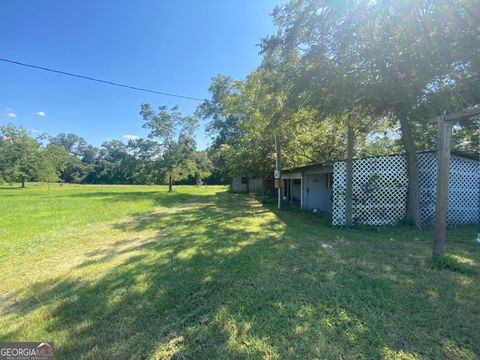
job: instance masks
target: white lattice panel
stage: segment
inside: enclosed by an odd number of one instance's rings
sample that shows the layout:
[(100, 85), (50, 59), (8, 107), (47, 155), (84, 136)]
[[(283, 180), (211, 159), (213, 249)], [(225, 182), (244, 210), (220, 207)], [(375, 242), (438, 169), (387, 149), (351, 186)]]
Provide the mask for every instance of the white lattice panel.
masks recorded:
[[(406, 208), (406, 197), (408, 181), (406, 175), (406, 164), (404, 156), (399, 155), (374, 157), (355, 160), (353, 166), (353, 222), (357, 224), (364, 224), (379, 225), (396, 223), (405, 216)], [(335, 162), (334, 169), (333, 202), (333, 224), (338, 225), (345, 224), (345, 200), (346, 178), (346, 162)]]
[(420, 202), (420, 215), (423, 223), (427, 223), (433, 221), (435, 214), (436, 185), (437, 167), (437, 157), (435, 153), (422, 153), (417, 155), (418, 168), (419, 172)]
[[(358, 159), (354, 161), (353, 174), (353, 223), (375, 225), (394, 224), (406, 216), (406, 211), (408, 180), (407, 175), (406, 160), (404, 155), (387, 156)], [(478, 161), (471, 160), (452, 155), (449, 191), (448, 223), (452, 225), (456, 224), (473, 223), (478, 222), (478, 206), (480, 166)], [(417, 155), (419, 171), (420, 189), (421, 219), (425, 223), (431, 222), (435, 214), (435, 203), (437, 164), (435, 153), (421, 153)], [(333, 200), (333, 216), (332, 220), (334, 225), (345, 225), (346, 162), (335, 162), (334, 169)]]

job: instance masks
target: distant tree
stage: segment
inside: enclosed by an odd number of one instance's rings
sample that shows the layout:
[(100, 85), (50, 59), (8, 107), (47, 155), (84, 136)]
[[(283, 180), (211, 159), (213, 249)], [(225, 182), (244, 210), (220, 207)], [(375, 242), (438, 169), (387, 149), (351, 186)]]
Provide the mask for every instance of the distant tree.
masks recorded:
[(128, 156), (128, 148), (126, 144), (119, 140), (111, 140), (103, 142), (102, 147), (102, 158), (111, 162), (115, 162), (120, 161), (124, 159)]
[(21, 187), (24, 188), (26, 181), (32, 180), (37, 176), (41, 166), (41, 159), (39, 151), (40, 146), (28, 133), (24, 128), (10, 125), (0, 127), (0, 176), (4, 181), (11, 182), (21, 181)]
[(179, 180), (186, 180), (189, 176), (194, 176), (196, 168), (193, 158), (195, 153), (196, 143), (194, 138), (185, 134), (181, 134), (177, 141), (169, 143), (162, 155), (161, 165), (164, 177), (168, 181), (169, 187), (169, 191), (173, 191), (173, 182)]
[[(56, 136), (50, 138), (50, 143), (60, 146), (66, 149), (69, 154), (77, 157), (81, 158), (84, 153), (87, 149), (88, 145), (85, 139), (75, 134), (69, 133), (61, 133)], [(90, 147), (87, 151), (93, 151)]]
[(208, 147), (205, 151), (211, 164), (211, 174), (204, 180), (209, 184), (226, 184), (227, 182), (226, 176), (224, 172), (225, 166), (225, 160), (222, 158), (220, 150), (213, 147)]
[[(129, 183), (133, 183), (132, 178), (132, 174), (134, 171), (131, 167), (130, 158), (134, 158), (128, 153), (128, 146), (120, 140), (112, 140), (102, 143), (99, 153), (99, 159), (94, 168), (95, 176), (93, 181), (100, 183), (112, 183), (116, 184)], [(87, 178), (91, 181), (92, 174), (90, 173)]]
[(90, 145), (87, 145), (82, 149), (80, 153), (81, 161), (86, 164), (95, 164), (99, 159), (100, 154), (99, 153), (99, 149), (94, 146), (89, 144)]
[(68, 164), (69, 155), (65, 148), (54, 144), (49, 144), (40, 150), (41, 160), (39, 170), (37, 176), (37, 180), (47, 182), (49, 193), (50, 191), (50, 184), (53, 182), (57, 182), (61, 180), (60, 175), (65, 169), (67, 162)]
[(198, 121), (195, 117), (182, 115), (176, 105), (170, 109), (166, 106), (160, 106), (156, 113), (149, 104), (142, 104), (140, 114), (143, 117), (144, 123), (143, 127), (149, 130), (149, 139), (154, 140), (157, 142), (161, 158), (157, 163), (161, 170), (160, 172), (168, 179), (169, 191), (173, 191), (173, 181), (185, 179), (189, 176), (193, 174), (192, 157), (195, 152), (196, 144), (194, 136), (194, 131), (198, 125)]
[(149, 139), (137, 138), (139, 139), (133, 139), (129, 140), (127, 145), (129, 153), (137, 159), (145, 161), (149, 160), (153, 160), (157, 159), (160, 155), (160, 150), (159, 146), (157, 142)]
[(197, 186), (202, 184), (202, 181), (207, 178), (212, 174), (213, 165), (206, 151), (195, 151), (193, 155), (193, 168), (192, 170)]
[(60, 173), (60, 178), (61, 176), (62, 181), (69, 183), (82, 183), (88, 174), (91, 168), (86, 164), (81, 161), (81, 160), (74, 156), (69, 156), (65, 163), (63, 168)]
[(134, 183), (151, 184), (158, 182), (160, 176), (158, 167), (156, 165), (160, 157), (160, 150), (157, 142), (149, 139), (138, 138), (129, 140), (127, 146), (130, 157), (127, 165), (130, 169)]

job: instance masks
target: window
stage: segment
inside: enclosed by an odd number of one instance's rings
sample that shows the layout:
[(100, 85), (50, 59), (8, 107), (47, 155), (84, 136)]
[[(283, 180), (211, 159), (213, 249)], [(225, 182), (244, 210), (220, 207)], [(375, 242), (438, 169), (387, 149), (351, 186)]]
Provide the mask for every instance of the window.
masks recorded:
[(301, 185), (301, 179), (294, 179), (293, 184), (296, 185)]
[(247, 184), (247, 177), (241, 177), (241, 184)]

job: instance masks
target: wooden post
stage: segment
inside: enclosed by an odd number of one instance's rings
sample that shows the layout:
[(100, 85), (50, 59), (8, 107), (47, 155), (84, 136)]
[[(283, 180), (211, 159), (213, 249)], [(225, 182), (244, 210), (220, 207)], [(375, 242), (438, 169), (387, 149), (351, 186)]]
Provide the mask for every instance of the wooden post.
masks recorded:
[[(300, 208), (303, 209), (304, 207), (304, 181), (305, 179), (304, 170), (302, 170), (300, 189), (301, 189), (300, 198)], [(480, 193), (479, 195), (479, 200), (480, 198)]]
[(294, 179), (290, 179), (289, 186), (289, 203), (292, 204), (293, 204), (293, 189)]
[(443, 256), (446, 240), (446, 225), (448, 210), (448, 186), (450, 167), (451, 140), (452, 126), (453, 122), (475, 116), (480, 115), (480, 107), (466, 110), (448, 115), (440, 116), (433, 120), (437, 123), (438, 133), (437, 145), (438, 147), (437, 162), (438, 166), (437, 173), (436, 212), (432, 255), (434, 260), (437, 260)]
[(275, 131), (275, 142), (276, 160), (276, 164), (275, 179), (278, 179), (277, 195), (278, 195), (277, 203), (278, 209), (281, 209), (282, 183), (281, 185), (281, 148), (277, 133)]
[(435, 221), (434, 238), (432, 255), (434, 260), (440, 259), (443, 255), (446, 241), (446, 226), (448, 207), (448, 186), (450, 169), (452, 121), (445, 120), (445, 115), (437, 117), (438, 134), (437, 143), (438, 147), (437, 162), (438, 166), (437, 173), (436, 200), (436, 208)]
[(345, 226), (352, 226), (353, 210), (353, 159), (354, 141), (354, 137), (353, 124), (355, 116), (354, 114), (349, 114), (347, 122), (347, 149), (346, 172), (346, 183), (345, 222)]

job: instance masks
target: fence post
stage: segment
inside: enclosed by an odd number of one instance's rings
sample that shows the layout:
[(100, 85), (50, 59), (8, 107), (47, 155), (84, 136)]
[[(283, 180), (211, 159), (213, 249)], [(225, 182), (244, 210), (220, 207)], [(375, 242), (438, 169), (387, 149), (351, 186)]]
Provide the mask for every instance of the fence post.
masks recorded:
[(452, 121), (446, 121), (444, 115), (437, 118), (438, 134), (438, 145), (437, 162), (438, 166), (437, 173), (436, 200), (436, 208), (435, 221), (434, 238), (432, 254), (434, 260), (440, 259), (443, 255), (446, 241), (446, 224), (448, 208), (448, 186), (450, 169)]
[(354, 139), (353, 123), (355, 118), (355, 114), (349, 114), (347, 122), (347, 149), (346, 172), (346, 184), (345, 223), (346, 226), (352, 226), (353, 210), (353, 161)]

